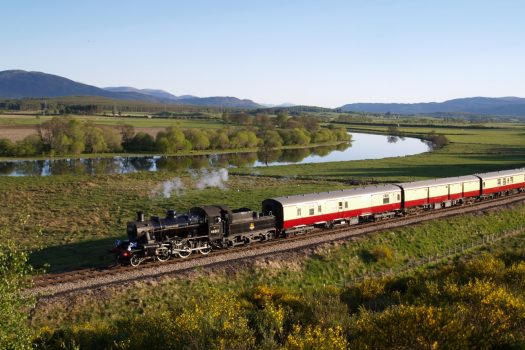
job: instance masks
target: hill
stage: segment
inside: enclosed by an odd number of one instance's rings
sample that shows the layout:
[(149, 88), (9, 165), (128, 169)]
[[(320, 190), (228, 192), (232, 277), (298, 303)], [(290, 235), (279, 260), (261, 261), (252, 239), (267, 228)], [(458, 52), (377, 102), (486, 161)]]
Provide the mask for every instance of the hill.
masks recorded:
[(103, 90), (94, 86), (84, 84), (73, 81), (69, 79), (54, 75), (38, 72), (29, 72), (21, 70), (9, 70), (0, 72), (0, 97), (4, 98), (47, 97), (72, 96), (79, 96), (83, 95), (90, 96), (114, 97), (119, 96), (119, 94)]
[(262, 106), (248, 99), (241, 99), (234, 97), (199, 97), (188, 95), (184, 95), (178, 97), (162, 90), (148, 89), (138, 89), (131, 87), (112, 87), (104, 89), (74, 81), (60, 76), (39, 72), (31, 72), (20, 70), (8, 70), (4, 71), (0, 71), (0, 99), (46, 98), (77, 96), (93, 96), (117, 99), (143, 101), (147, 102), (158, 103), (212, 107), (251, 109), (260, 107)]
[(124, 93), (129, 93), (129, 92), (142, 94), (154, 97), (161, 99), (177, 101), (177, 100), (193, 98), (199, 98), (195, 96), (189, 95), (176, 96), (166, 91), (158, 89), (139, 89), (132, 87), (123, 86), (121, 87), (105, 87), (104, 90), (113, 92)]
[(348, 112), (390, 113), (401, 114), (418, 114), (441, 113), (464, 113), (486, 115), (525, 116), (525, 98), (511, 97), (494, 98), (484, 97), (474, 97), (470, 98), (464, 98), (448, 100), (440, 103), (435, 102), (425, 103), (359, 103), (347, 104), (339, 108), (343, 111)]

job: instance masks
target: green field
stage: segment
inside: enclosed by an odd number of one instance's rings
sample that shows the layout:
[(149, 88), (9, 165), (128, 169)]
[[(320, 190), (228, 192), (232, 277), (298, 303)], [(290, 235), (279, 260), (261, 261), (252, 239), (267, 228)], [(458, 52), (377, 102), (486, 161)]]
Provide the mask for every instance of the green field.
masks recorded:
[[(156, 128), (160, 127), (165, 128), (171, 126), (177, 126), (183, 128), (216, 128), (221, 127), (225, 124), (219, 119), (221, 114), (208, 114), (211, 119), (200, 119), (190, 118), (186, 119), (178, 118), (148, 118), (143, 116), (131, 117), (95, 116), (71, 116), (81, 121), (93, 123), (97, 125), (105, 125), (116, 126), (124, 124), (128, 124), (135, 127), (148, 128)], [(52, 119), (54, 116), (13, 115), (0, 115), (0, 126), (36, 126)]]

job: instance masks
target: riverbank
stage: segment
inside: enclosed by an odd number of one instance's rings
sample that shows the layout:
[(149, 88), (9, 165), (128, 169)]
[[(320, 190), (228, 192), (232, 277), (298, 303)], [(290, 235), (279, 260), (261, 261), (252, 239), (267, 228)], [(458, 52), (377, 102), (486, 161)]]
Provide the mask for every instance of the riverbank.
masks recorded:
[[(14, 161), (37, 160), (50, 160), (73, 159), (115, 158), (116, 157), (177, 157), (194, 156), (217, 155), (243, 153), (256, 153), (262, 151), (261, 148), (241, 148), (237, 149), (216, 150), (186, 151), (182, 151), (175, 153), (160, 153), (156, 152), (132, 153), (109, 153), (87, 154), (76, 154), (52, 156), (24, 157), (0, 157), (0, 161)], [(284, 146), (273, 148), (270, 150), (280, 150), (305, 149), (319, 147), (328, 147), (351, 143), (346, 141), (334, 141), (336, 142), (318, 143), (314, 143), (306, 145)]]

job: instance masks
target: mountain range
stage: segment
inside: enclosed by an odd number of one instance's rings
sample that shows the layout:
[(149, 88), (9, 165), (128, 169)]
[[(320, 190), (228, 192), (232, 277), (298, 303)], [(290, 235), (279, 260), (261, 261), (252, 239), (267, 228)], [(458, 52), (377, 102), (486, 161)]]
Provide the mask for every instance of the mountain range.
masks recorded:
[(241, 99), (229, 96), (199, 97), (188, 95), (176, 96), (162, 90), (148, 89), (138, 89), (131, 87), (115, 87), (101, 88), (77, 82), (60, 76), (38, 72), (30, 72), (22, 70), (7, 70), (5, 71), (0, 71), (0, 98), (8, 99), (12, 98), (16, 99), (25, 98), (47, 98), (71, 96), (95, 96), (119, 99), (182, 105), (190, 105), (210, 107), (240, 108), (245, 109), (261, 108), (263, 106), (248, 99)]
[(469, 98), (463, 98), (448, 100), (443, 102), (417, 103), (359, 103), (347, 104), (341, 107), (340, 110), (347, 112), (389, 113), (410, 115), (417, 114), (450, 113), (463, 114), (513, 116), (525, 116), (525, 98), (513, 97), (503, 97), (499, 98), (483, 97), (473, 97)]
[[(228, 96), (200, 97), (189, 95), (176, 96), (163, 90), (153, 89), (140, 89), (126, 86), (101, 88), (81, 83), (59, 76), (45, 73), (20, 70), (0, 71), (0, 99), (41, 98), (47, 98), (71, 96), (96, 96), (116, 99), (135, 100), (156, 103), (245, 109), (286, 108), (293, 104), (271, 105), (260, 104), (248, 99), (242, 99)], [(484, 115), (513, 116), (525, 117), (525, 98), (513, 97), (494, 98), (490, 97), (472, 97), (455, 99), (442, 102), (416, 103), (356, 103), (348, 104), (336, 109), (337, 111), (352, 112), (389, 113), (410, 115), (425, 114), (461, 114)]]

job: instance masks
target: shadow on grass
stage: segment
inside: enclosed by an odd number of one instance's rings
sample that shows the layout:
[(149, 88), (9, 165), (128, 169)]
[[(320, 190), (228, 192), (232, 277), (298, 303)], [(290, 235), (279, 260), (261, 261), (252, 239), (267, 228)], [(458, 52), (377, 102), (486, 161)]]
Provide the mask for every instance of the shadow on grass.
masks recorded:
[(30, 256), (29, 261), (36, 269), (44, 268), (47, 273), (54, 273), (68, 271), (84, 268), (105, 266), (114, 262), (114, 256), (108, 252), (113, 248), (116, 237), (68, 244), (57, 246), (50, 246), (34, 252)]

